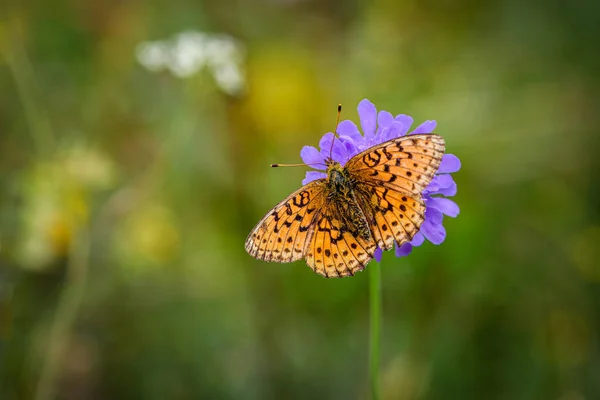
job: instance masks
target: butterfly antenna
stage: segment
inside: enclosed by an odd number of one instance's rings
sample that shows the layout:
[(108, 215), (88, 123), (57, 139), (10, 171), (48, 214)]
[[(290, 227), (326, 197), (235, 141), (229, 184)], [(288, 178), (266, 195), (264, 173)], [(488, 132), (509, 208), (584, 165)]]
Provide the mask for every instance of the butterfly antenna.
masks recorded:
[(312, 164), (299, 163), (297, 164), (272, 164), (269, 166), (274, 168), (277, 167), (293, 167), (304, 166), (323, 165), (322, 163)]
[(333, 132), (333, 136), (331, 145), (330, 150), (330, 155), (329, 157), (331, 160), (332, 156), (332, 152), (333, 146), (337, 131), (337, 129), (339, 122), (342, 106), (341, 104), (338, 104), (337, 115), (335, 128)]

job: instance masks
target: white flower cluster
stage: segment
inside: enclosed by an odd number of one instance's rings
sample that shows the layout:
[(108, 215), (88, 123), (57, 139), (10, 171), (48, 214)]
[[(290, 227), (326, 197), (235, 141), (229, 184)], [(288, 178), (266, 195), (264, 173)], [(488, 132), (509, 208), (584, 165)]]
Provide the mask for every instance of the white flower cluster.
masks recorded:
[(184, 78), (192, 76), (205, 67), (210, 71), (220, 89), (231, 95), (237, 95), (244, 91), (245, 85), (245, 79), (243, 67), (245, 50), (239, 42), (226, 35), (211, 35), (201, 32), (189, 31), (178, 34), (172, 39), (160, 41), (144, 42), (139, 45), (136, 50), (136, 57), (140, 64), (152, 72), (167, 69), (177, 77)]

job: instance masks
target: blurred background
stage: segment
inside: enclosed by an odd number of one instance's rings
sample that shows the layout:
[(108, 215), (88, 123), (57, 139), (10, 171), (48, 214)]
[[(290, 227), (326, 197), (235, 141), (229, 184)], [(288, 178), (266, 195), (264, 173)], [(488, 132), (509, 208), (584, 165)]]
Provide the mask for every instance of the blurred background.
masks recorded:
[(594, 0), (560, 2), (504, 0), (350, 1), (285, 0), (52, 2), (36, 0), (0, 5), (0, 399), (307, 399), (368, 399), (368, 273), (337, 281), (319, 278), (302, 262), (280, 265), (256, 261), (244, 252), (245, 236), (268, 209), (301, 185), (304, 168), (269, 169), (270, 162), (298, 162), (301, 146), (316, 145), (323, 134), (333, 129), (337, 103), (344, 103), (343, 119), (357, 120), (356, 104), (367, 97), (380, 109), (412, 115), (416, 124), (434, 118), (450, 152), (460, 156), (464, 167), (455, 175), (461, 216), (446, 220), (447, 239), (440, 247), (427, 243), (402, 260), (386, 253), (381, 264), (383, 280), (382, 394), (385, 399), (544, 399), (579, 400), (600, 398), (600, 124), (598, 93), (600, 89), (600, 3)]

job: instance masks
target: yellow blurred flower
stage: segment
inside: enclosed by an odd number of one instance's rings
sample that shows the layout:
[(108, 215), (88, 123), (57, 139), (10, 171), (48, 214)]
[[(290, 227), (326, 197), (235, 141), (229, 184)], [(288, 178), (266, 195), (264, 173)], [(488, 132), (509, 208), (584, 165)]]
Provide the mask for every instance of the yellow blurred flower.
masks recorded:
[(90, 196), (94, 191), (109, 187), (114, 180), (115, 173), (112, 163), (102, 154), (97, 151), (78, 146), (60, 150), (52, 160), (35, 164), (26, 174), (21, 184), (24, 201), (21, 241), (17, 253), (17, 260), (22, 267), (34, 270), (42, 270), (50, 266), (52, 262), (66, 255), (77, 227), (88, 219)]
[(137, 206), (124, 220), (114, 237), (116, 250), (127, 266), (158, 266), (171, 260), (178, 254), (180, 245), (180, 238), (173, 213), (165, 206), (157, 202), (153, 202)]
[(327, 107), (327, 90), (319, 85), (315, 78), (318, 68), (310, 54), (297, 49), (283, 46), (266, 46), (258, 50), (248, 64), (248, 76), (249, 86), (260, 89), (250, 92), (246, 103), (248, 108), (247, 114), (256, 120), (256, 124), (268, 134), (283, 140), (288, 139), (281, 132), (301, 132), (312, 135), (317, 121), (321, 121), (325, 117), (333, 120), (335, 100), (330, 102), (331, 107)]

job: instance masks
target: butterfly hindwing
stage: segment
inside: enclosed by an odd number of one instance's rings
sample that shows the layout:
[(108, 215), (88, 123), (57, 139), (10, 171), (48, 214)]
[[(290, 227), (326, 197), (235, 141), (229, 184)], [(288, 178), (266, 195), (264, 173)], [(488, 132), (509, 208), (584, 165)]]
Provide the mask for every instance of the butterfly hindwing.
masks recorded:
[(361, 208), (369, 210), (367, 219), (369, 222), (369, 226), (378, 247), (384, 250), (389, 250), (393, 248), (395, 241), (399, 245), (411, 241), (419, 229), (424, 220), (425, 205), (420, 195), (407, 195), (381, 186), (379, 187), (367, 187), (357, 196), (360, 200)]
[(306, 259), (307, 264), (317, 273), (326, 277), (341, 277), (353, 275), (358, 271), (362, 270), (373, 257), (376, 246), (372, 238), (362, 236), (359, 231), (344, 222), (343, 216), (339, 214), (337, 205), (331, 204), (324, 207), (315, 223), (314, 232), (307, 250)]
[(273, 208), (256, 226), (249, 235), (246, 241), (245, 248), (249, 254), (260, 260), (278, 262), (292, 262), (304, 257), (313, 231), (313, 222), (321, 207), (324, 200), (323, 185), (323, 179), (311, 182), (289, 196)]

